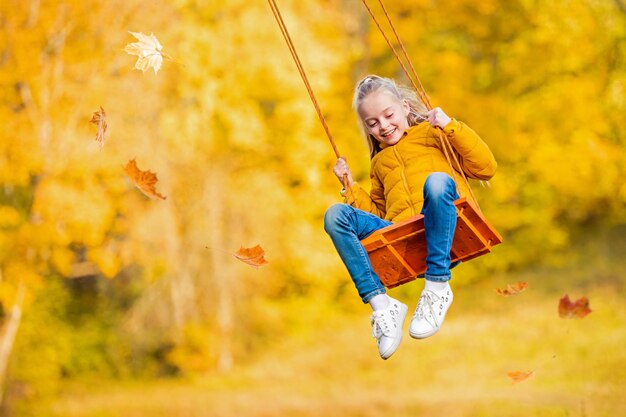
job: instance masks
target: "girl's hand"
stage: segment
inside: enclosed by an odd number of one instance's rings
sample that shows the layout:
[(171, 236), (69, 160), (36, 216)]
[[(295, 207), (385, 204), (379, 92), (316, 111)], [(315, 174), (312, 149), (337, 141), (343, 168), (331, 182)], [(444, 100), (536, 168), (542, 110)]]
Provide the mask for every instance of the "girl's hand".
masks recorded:
[[(343, 186), (347, 185), (351, 186), (354, 182), (349, 168), (345, 157), (340, 157), (342, 158), (337, 159), (336, 163), (333, 169), (334, 174), (335, 174)], [(344, 185), (344, 175), (347, 175), (347, 179), (348, 183)]]
[(431, 110), (427, 113), (428, 119), (429, 124), (434, 127), (438, 127), (442, 129), (450, 123), (451, 118), (445, 114), (445, 113), (440, 107), (436, 107)]

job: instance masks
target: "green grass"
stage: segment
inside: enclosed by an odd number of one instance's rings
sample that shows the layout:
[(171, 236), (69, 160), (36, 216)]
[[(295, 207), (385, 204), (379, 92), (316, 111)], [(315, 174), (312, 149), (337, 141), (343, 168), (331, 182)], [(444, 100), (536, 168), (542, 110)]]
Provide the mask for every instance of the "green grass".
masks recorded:
[[(353, 312), (325, 307), (311, 323), (309, 331), (287, 340), (277, 340), (264, 353), (226, 375), (213, 375), (193, 380), (80, 383), (68, 383), (63, 392), (47, 409), (50, 416), (76, 417), (211, 416), (278, 416), (405, 417), (426, 416), (467, 417), (560, 416), (593, 417), (626, 415), (626, 348), (626, 311), (619, 281), (603, 280), (600, 286), (577, 285), (576, 278), (527, 274), (529, 288), (522, 294), (507, 298), (495, 295), (494, 288), (506, 285), (505, 277), (455, 290), (455, 302), (440, 333), (429, 339), (421, 341), (405, 338), (396, 354), (386, 362), (379, 358), (370, 331), (367, 307), (355, 304)], [(588, 295), (593, 312), (584, 319), (561, 320), (557, 315), (558, 298), (566, 292), (573, 298)], [(516, 370), (534, 371), (534, 377), (513, 385), (505, 373)], [(406, 300), (413, 309), (415, 301)], [(549, 286), (540, 284), (551, 279)]]

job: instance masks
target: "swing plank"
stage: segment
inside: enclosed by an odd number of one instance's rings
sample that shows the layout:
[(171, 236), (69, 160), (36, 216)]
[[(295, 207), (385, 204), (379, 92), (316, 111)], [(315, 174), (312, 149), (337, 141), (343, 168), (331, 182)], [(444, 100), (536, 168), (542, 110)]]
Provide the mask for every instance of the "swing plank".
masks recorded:
[[(379, 230), (361, 241), (368, 253), (374, 270), (378, 275), (385, 287), (392, 288), (413, 280), (425, 273), (427, 248), (424, 227), (424, 218), (421, 214)], [(466, 261), (490, 252), (492, 247), (502, 242), (501, 236), (469, 202), (463, 197), (455, 201), (457, 212), (457, 223), (451, 253), (451, 261)]]

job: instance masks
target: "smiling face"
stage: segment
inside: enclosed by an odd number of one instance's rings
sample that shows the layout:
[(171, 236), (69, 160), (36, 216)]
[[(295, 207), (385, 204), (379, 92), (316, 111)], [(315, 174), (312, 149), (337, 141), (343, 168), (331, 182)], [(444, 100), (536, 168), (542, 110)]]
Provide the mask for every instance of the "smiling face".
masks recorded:
[(396, 97), (390, 92), (384, 89), (380, 89), (371, 93), (364, 98), (358, 107), (358, 113), (367, 129), (368, 133), (372, 135), (377, 141), (390, 145), (394, 145), (403, 137), (405, 130), (410, 126), (407, 117), (410, 111), (410, 107), (406, 101)]

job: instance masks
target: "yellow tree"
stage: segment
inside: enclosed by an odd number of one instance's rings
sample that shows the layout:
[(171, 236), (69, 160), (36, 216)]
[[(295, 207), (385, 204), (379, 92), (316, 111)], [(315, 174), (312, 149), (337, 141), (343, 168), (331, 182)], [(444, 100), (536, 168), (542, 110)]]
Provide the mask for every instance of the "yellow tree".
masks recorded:
[[(4, 127), (0, 135), (0, 181), (4, 185), (0, 194), (1, 227), (0, 240), (0, 270), (2, 274), (0, 301), (14, 312), (7, 316), (0, 361), (3, 371), (19, 322), (22, 299), (28, 301), (47, 277), (69, 277), (98, 273), (112, 278), (128, 260), (126, 253), (132, 253), (131, 247), (123, 248), (124, 238), (124, 214), (141, 205), (134, 198), (134, 193), (124, 181), (121, 168), (127, 155), (122, 143), (142, 131), (140, 124), (128, 117), (137, 103), (126, 100), (124, 94), (141, 98), (149, 105), (157, 101), (144, 88), (120, 77), (131, 73), (132, 63), (121, 51), (128, 35), (123, 29), (126, 17), (137, 10), (138, 5), (115, 1), (102, 4), (8, 1), (0, 6), (2, 31), (0, 43), (0, 83), (3, 92), (0, 104), (0, 122)], [(88, 123), (91, 115), (100, 105), (112, 109), (108, 135), (113, 138), (101, 152), (94, 140), (95, 128)], [(116, 96), (110, 92), (117, 90), (124, 93)]]
[[(251, 346), (251, 334), (263, 335), (257, 316), (267, 317), (268, 299), (312, 284), (321, 270), (316, 249), (325, 242), (320, 220), (327, 202), (318, 190), (331, 184), (332, 151), (327, 143), (312, 106), (267, 4), (232, 1), (219, 8), (210, 7), (210, 2), (180, 3), (177, 17), (184, 23), (172, 29), (170, 35), (184, 64), (164, 74), (171, 89), (159, 123), (167, 148), (167, 164), (172, 183), (171, 194), (181, 236), (180, 260), (185, 266), (189, 280), (178, 304), (182, 306), (178, 327), (183, 327), (181, 346), (172, 353), (172, 357), (182, 368), (194, 366), (193, 356), (209, 357), (203, 364), (205, 369), (215, 364), (221, 370), (229, 369), (236, 357)], [(283, 11), (316, 90), (329, 109), (337, 105), (329, 94), (338, 80), (334, 73), (347, 65), (339, 52), (332, 49), (333, 41), (341, 40), (342, 32), (328, 32), (341, 18), (335, 9), (323, 10), (315, 3), (305, 5), (285, 1)], [(240, 246), (251, 246), (259, 242), (268, 250), (271, 266), (259, 272), (238, 263), (230, 254)], [(136, 311), (134, 318), (138, 323), (149, 321), (154, 305)], [(208, 336), (197, 343), (192, 340), (198, 328)], [(181, 271), (173, 267), (172, 278), (182, 280)], [(336, 267), (335, 259), (325, 262), (330, 270)], [(349, 110), (349, 97), (345, 97), (344, 112)], [(248, 334), (245, 339), (236, 334)]]

